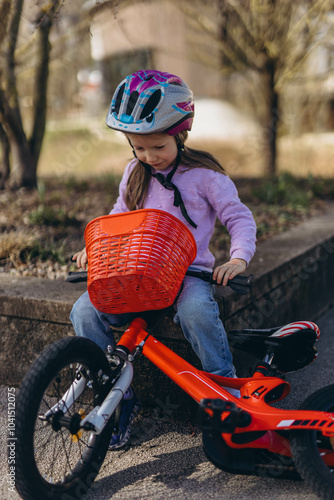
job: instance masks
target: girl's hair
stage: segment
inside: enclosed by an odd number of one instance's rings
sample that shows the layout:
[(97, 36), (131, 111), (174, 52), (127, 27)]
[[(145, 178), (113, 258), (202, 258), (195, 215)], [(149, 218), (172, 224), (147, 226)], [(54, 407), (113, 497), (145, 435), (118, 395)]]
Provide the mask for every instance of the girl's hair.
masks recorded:
[[(179, 148), (181, 148), (181, 154), (180, 165), (187, 167), (186, 171), (193, 168), (205, 168), (219, 172), (224, 174), (224, 169), (218, 160), (208, 152), (191, 148), (185, 146), (185, 142), (188, 136), (188, 132), (184, 130), (175, 135), (175, 139)], [(129, 177), (126, 190), (125, 201), (127, 206), (130, 211), (142, 208), (147, 194), (149, 184), (152, 177), (138, 159), (137, 162), (132, 171)], [(130, 144), (132, 146), (129, 138), (127, 137)]]

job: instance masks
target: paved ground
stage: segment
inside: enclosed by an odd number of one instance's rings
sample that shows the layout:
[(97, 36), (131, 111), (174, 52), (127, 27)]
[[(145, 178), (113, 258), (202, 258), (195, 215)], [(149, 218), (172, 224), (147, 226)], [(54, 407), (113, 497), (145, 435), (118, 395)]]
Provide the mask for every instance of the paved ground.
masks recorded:
[[(221, 471), (208, 462), (202, 450), (200, 433), (189, 425), (169, 422), (165, 412), (165, 417), (141, 418), (134, 425), (133, 435), (130, 447), (126, 451), (109, 452), (99, 476), (87, 496), (86, 500), (124, 500), (145, 499), (160, 500), (168, 498), (187, 500), (218, 499), (225, 498), (231, 500), (270, 500), (313, 500), (317, 498), (303, 482), (233, 475)], [(334, 307), (319, 318), (318, 323), (322, 331), (322, 335), (318, 345), (319, 355), (318, 360), (303, 370), (288, 377), (293, 386), (292, 394), (287, 398), (286, 405), (291, 407), (298, 405), (309, 394), (315, 390), (334, 381), (333, 366), (334, 344), (333, 339)], [(8, 478), (6, 464), (5, 446), (1, 446), (1, 484), (0, 497), (6, 500), (19, 500), (18, 494), (8, 491)], [(0, 426), (3, 443), (6, 439), (8, 399), (8, 388), (1, 387), (1, 415)]]

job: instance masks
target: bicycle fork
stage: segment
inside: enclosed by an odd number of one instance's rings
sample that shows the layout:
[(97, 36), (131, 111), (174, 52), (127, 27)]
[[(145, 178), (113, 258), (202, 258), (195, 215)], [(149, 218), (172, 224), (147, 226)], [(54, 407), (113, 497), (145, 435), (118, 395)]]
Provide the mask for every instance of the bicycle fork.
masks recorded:
[(125, 361), (118, 379), (104, 400), (101, 406), (97, 406), (82, 420), (81, 427), (87, 428), (87, 424), (95, 434), (100, 434), (121, 401), (125, 393), (131, 384), (133, 376), (133, 367), (131, 362)]
[[(133, 367), (131, 362), (125, 361), (120, 374), (117, 380), (105, 398), (101, 406), (96, 406), (85, 418), (80, 421), (80, 428), (91, 431), (97, 435), (101, 433), (111, 416), (114, 412), (121, 401), (125, 393), (131, 384), (133, 376)], [(45, 414), (42, 419), (48, 421), (54, 415), (68, 412), (71, 407), (84, 391), (89, 382), (83, 374), (74, 380), (69, 388), (61, 399), (49, 410)], [(63, 426), (71, 428), (71, 419), (65, 417), (58, 420)]]

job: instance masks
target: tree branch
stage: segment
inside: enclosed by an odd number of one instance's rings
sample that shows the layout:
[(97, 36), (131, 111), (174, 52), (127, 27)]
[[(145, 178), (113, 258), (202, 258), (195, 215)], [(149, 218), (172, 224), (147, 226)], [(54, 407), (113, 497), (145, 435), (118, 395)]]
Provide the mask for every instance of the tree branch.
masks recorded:
[(1, 45), (5, 38), (7, 34), (7, 26), (10, 12), (11, 2), (10, 0), (3, 0), (3, 1), (0, 7), (0, 45)]
[(37, 21), (37, 64), (34, 89), (33, 106), (34, 113), (32, 133), (29, 142), (29, 146), (31, 153), (33, 163), (36, 169), (40, 154), (46, 125), (47, 103), (47, 87), (49, 72), (49, 65), (51, 46), (49, 40), (49, 36), (54, 18), (58, 13), (63, 4), (63, 0), (53, 0), (45, 8), (40, 11)]
[(7, 79), (6, 84), (9, 97), (10, 101), (10, 106), (14, 109), (16, 113), (20, 114), (16, 81), (15, 70), (15, 58), (14, 56), (17, 43), (18, 35), (19, 28), (23, 5), (23, 0), (13, 0), (13, 13), (11, 18), (9, 22), (7, 38), (8, 42), (6, 53), (6, 69)]

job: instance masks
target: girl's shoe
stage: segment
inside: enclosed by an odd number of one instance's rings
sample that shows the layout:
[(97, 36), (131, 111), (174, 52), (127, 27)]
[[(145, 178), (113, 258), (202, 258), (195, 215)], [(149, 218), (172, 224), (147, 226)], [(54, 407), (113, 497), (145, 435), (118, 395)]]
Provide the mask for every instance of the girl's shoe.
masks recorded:
[(122, 404), (118, 433), (112, 434), (109, 446), (109, 450), (114, 450), (119, 449), (125, 446), (128, 442), (130, 438), (131, 434), (131, 425), (136, 416), (139, 414), (141, 407), (140, 403), (132, 390), (132, 395), (131, 399), (123, 399)]

